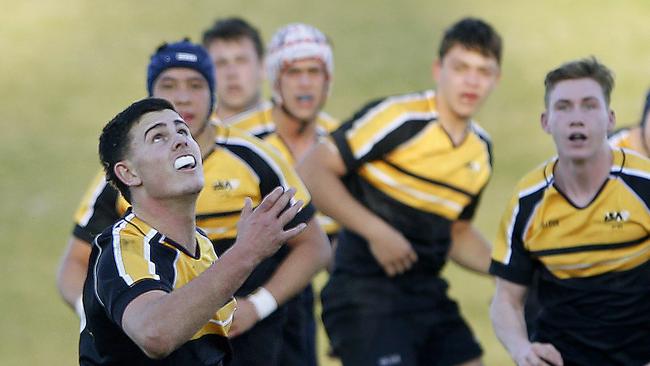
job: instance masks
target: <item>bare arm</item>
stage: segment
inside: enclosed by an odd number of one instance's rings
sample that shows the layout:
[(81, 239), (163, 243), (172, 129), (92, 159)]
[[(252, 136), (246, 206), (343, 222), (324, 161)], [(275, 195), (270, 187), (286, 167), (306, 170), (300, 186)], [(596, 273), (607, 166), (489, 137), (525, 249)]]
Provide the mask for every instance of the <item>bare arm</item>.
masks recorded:
[(410, 268), (417, 259), (417, 255), (408, 241), (395, 229), (360, 203), (350, 194), (339, 178), (346, 174), (346, 167), (337, 149), (330, 142), (324, 141), (315, 146), (297, 167), (298, 172), (310, 191), (313, 201), (318, 209), (344, 226), (365, 238), (368, 242), (371, 251), (386, 273), (390, 276), (402, 273)]
[(538, 365), (550, 365), (559, 366), (563, 365), (562, 356), (552, 344), (544, 343), (531, 343), (528, 339), (524, 316), (524, 304), (527, 291), (527, 287), (497, 277), (496, 284), (496, 290), (490, 310), (490, 314), (496, 335), (514, 360), (519, 366)]
[(304, 223), (284, 232), (283, 227), (292, 220), (301, 204), (300, 202), (281, 213), (295, 192), (291, 189), (285, 193), (279, 188), (268, 195), (254, 211), (251, 210), (251, 201), (247, 198), (238, 227), (238, 234), (235, 244), (207, 270), (186, 285), (169, 293), (158, 291), (151, 291), (138, 296), (126, 307), (122, 319), (122, 326), (125, 332), (150, 358), (163, 358), (187, 341), (211, 318), (218, 309), (226, 303), (260, 261), (274, 253), (282, 243), (297, 235), (305, 228)]
[[(314, 217), (308, 221), (305, 231), (288, 241), (288, 245), (292, 246), (289, 253), (263, 287), (270, 292), (278, 305), (282, 305), (306, 287), (318, 271), (325, 268), (331, 257), (331, 250), (327, 237), (318, 224)], [(253, 306), (247, 298), (238, 298), (238, 312), (229, 334), (235, 337), (250, 329), (260, 318)]]
[(91, 244), (72, 235), (69, 240), (68, 245), (60, 263), (57, 275), (57, 287), (60, 294), (66, 303), (80, 315), (77, 303), (80, 301), (87, 272), (89, 259), (91, 250)]
[(491, 257), (491, 249), (488, 242), (476, 228), (472, 225), (470, 221), (464, 220), (459, 220), (452, 223), (451, 232), (452, 241), (449, 256), (453, 261), (465, 268), (483, 274), (488, 274)]

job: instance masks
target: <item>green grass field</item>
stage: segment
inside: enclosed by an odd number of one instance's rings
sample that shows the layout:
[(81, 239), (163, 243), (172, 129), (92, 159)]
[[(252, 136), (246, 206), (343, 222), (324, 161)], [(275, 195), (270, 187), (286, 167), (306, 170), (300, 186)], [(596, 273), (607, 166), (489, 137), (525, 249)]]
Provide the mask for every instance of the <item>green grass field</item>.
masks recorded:
[[(0, 0), (3, 10), (0, 16), (0, 109), (1, 131), (0, 226), (2, 253), (0, 261), (1, 294), (0, 299), (0, 365), (66, 365), (76, 363), (78, 327), (74, 314), (61, 303), (55, 288), (55, 271), (72, 226), (71, 216), (83, 192), (98, 167), (96, 150), (98, 133), (106, 121), (127, 104), (145, 95), (145, 69), (149, 55), (160, 42), (188, 35), (194, 39), (217, 17), (241, 15), (258, 25), (267, 40), (279, 26), (295, 21), (309, 22), (326, 32), (334, 41), (336, 66), (333, 93), (326, 110), (343, 119), (371, 98), (432, 87), (430, 65), (443, 29), (460, 17), (468, 15), (484, 17), (501, 32), (505, 43), (502, 82), (477, 118), (491, 134), (495, 145), (495, 172), (478, 213), (477, 224), (488, 238), (493, 238), (501, 212), (518, 177), (553, 154), (552, 143), (537, 125), (542, 106), (542, 81), (546, 71), (565, 60), (595, 54), (618, 74), (612, 103), (621, 125), (633, 123), (638, 118), (645, 89), (650, 85), (650, 52), (648, 46), (650, 3), (644, 0), (628, 1), (580, 0), (517, 1), (352, 1), (336, 0), (313, 2), (290, 0), (268, 1), (130, 1), (34, 0), (14, 1)], [(445, 273), (451, 284), (452, 292), (483, 345), (486, 365), (508, 365), (512, 363), (494, 336), (488, 317), (488, 305), (493, 289), (493, 281), (450, 266)], [(324, 360), (323, 365), (336, 365)]]

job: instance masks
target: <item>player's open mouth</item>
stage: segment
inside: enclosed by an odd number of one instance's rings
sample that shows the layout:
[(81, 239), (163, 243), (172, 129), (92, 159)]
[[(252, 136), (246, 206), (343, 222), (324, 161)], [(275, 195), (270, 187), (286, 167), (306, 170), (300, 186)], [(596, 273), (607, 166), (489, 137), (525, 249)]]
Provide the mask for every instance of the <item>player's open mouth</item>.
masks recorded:
[(300, 95), (296, 97), (299, 102), (309, 102), (313, 100), (313, 96), (311, 95)]
[(587, 139), (586, 135), (585, 135), (581, 133), (573, 133), (569, 135), (569, 140), (572, 141), (578, 141), (582, 140), (583, 141)]
[(185, 155), (178, 157), (174, 162), (174, 168), (177, 170), (186, 170), (193, 169), (196, 165), (196, 161), (194, 157), (190, 155)]

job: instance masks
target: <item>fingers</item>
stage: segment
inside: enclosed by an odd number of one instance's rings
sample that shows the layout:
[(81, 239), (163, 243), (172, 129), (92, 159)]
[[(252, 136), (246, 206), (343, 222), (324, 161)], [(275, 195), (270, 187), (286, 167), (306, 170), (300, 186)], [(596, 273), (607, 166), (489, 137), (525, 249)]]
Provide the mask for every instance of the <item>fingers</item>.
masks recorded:
[(269, 213), (275, 215), (273, 216), (278, 217), (282, 211), (286, 208), (290, 201), (296, 193), (296, 188), (290, 188), (284, 192), (276, 201), (273, 206), (269, 209)]
[(291, 206), (283, 212), (282, 213), (278, 218), (282, 227), (283, 227), (293, 220), (301, 208), (302, 208), (303, 204), (302, 200), (300, 200)]
[(272, 190), (269, 194), (264, 197), (262, 201), (258, 207), (262, 212), (265, 212), (269, 210), (275, 204), (279, 197), (283, 195), (284, 189), (281, 187), (276, 187), (276, 188)]
[(541, 364), (545, 365), (547, 364), (555, 366), (563, 366), (563, 360), (558, 350), (551, 344), (546, 344), (534, 343), (533, 346), (534, 353), (542, 360), (547, 362)]
[(300, 223), (300, 224), (290, 229), (285, 231), (281, 234), (281, 238), (280, 242), (285, 242), (298, 235), (304, 231), (306, 229), (307, 225), (306, 223)]

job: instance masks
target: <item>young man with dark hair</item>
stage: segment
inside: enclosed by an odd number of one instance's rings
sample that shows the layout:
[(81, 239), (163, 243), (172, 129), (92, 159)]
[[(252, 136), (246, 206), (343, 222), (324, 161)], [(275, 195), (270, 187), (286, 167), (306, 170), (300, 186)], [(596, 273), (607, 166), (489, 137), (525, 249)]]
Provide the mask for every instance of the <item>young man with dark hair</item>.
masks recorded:
[(216, 119), (228, 124), (238, 115), (246, 111), (250, 112), (266, 109), (265, 105), (261, 99), (261, 86), (264, 76), (263, 64), (264, 56), (264, 48), (261, 37), (257, 29), (241, 18), (233, 17), (218, 20), (208, 29), (203, 34), (203, 44), (215, 65), (217, 86), (216, 85), (217, 104), (215, 112)]
[(316, 207), (345, 227), (339, 236), (333, 272), (322, 294), (324, 324), (332, 342), (332, 346), (345, 365), (479, 365), (482, 351), (462, 317), (456, 303), (447, 296), (447, 282), (439, 276), (448, 256), (463, 266), (487, 274), (489, 263), (489, 245), (471, 224), (481, 194), (491, 174), (492, 164), (490, 141), (485, 132), (471, 119), (496, 85), (500, 75), (501, 39), (491, 26), (479, 19), (466, 18), (450, 26), (442, 40), (441, 57), (433, 63), (433, 75), (438, 89), (387, 98), (369, 104), (332, 134), (334, 143), (320, 143), (303, 160), (298, 170), (311, 191)]
[(637, 126), (623, 128), (613, 133), (609, 138), (610, 143), (612, 146), (625, 148), (633, 150), (650, 159), (650, 128), (648, 128), (648, 121), (650, 118), (650, 89), (646, 96), (642, 115), (640, 121)]
[[(490, 272), (497, 276), (496, 292), (491, 309), (491, 318), (497, 335), (517, 365), (646, 365), (650, 360), (650, 256), (650, 161), (620, 148), (613, 148), (608, 144), (607, 135), (615, 125), (615, 116), (610, 107), (610, 96), (614, 83), (611, 71), (593, 57), (566, 63), (548, 73), (545, 80), (545, 109), (541, 116), (541, 126), (554, 140), (557, 156), (525, 176), (520, 182), (503, 217), (493, 251)], [(528, 339), (522, 309), (534, 272), (539, 274), (536, 289), (541, 307), (532, 341)]]
[[(296, 197), (306, 204), (296, 216), (294, 225), (304, 221), (308, 227), (299, 235), (292, 238), (274, 255), (260, 263), (237, 291), (238, 311), (230, 332), (235, 352), (233, 364), (251, 365), (255, 362), (271, 365), (279, 359), (283, 327), (288, 318), (285, 304), (309, 284), (313, 276), (329, 262), (330, 250), (326, 237), (313, 216), (314, 210), (309, 194), (292, 167), (271, 148), (245, 133), (221, 124), (215, 127), (210, 121), (214, 91), (214, 76), (213, 65), (207, 52), (200, 46), (187, 41), (162, 45), (151, 57), (147, 73), (148, 95), (169, 100), (189, 127), (193, 138), (198, 142), (201, 153), (206, 186), (198, 197), (196, 211), (197, 225), (205, 231), (219, 256), (235, 243), (239, 214), (244, 207), (244, 202), (247, 196), (257, 205), (279, 185), (285, 189), (296, 187)], [(89, 241), (108, 224), (101, 227), (108, 219), (123, 214), (118, 209), (128, 206), (117, 192), (101, 180), (90, 189), (75, 218), (76, 224), (68, 251), (64, 257), (59, 274), (59, 289), (66, 300), (72, 305), (82, 290), (78, 283), (83, 281), (88, 262)]]
[(276, 189), (253, 211), (248, 199), (241, 215), (237, 240), (231, 248), (218, 259), (210, 241), (195, 223), (196, 200), (203, 187), (202, 161), (199, 146), (192, 138), (189, 127), (168, 101), (154, 98), (136, 102), (120, 113), (106, 125), (100, 137), (99, 154), (108, 179), (133, 206), (125, 215), (96, 238), (90, 257), (90, 265), (84, 288), (84, 310), (87, 321), (80, 334), (80, 365), (113, 365), (118, 364), (141, 365), (225, 365), (232, 355), (227, 337), (235, 308), (233, 294), (260, 262), (275, 252), (287, 240), (299, 234), (307, 226), (303, 223), (287, 230), (282, 229), (297, 215), (302, 203), (289, 204), (295, 190)]

